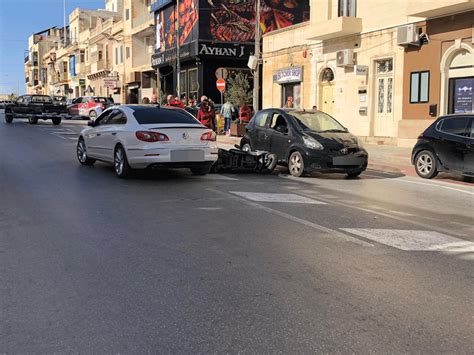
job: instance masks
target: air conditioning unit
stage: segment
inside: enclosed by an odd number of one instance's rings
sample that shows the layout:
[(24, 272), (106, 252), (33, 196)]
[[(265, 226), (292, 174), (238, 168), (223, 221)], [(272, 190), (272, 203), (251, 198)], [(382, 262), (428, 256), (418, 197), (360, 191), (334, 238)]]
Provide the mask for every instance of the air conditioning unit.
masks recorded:
[(343, 67), (352, 66), (354, 65), (354, 61), (353, 50), (351, 49), (344, 49), (346, 50), (341, 50), (336, 52), (336, 66), (339, 67)]
[(402, 26), (397, 28), (397, 45), (403, 46), (412, 45), (419, 45), (419, 35), (418, 35), (416, 26), (413, 24)]

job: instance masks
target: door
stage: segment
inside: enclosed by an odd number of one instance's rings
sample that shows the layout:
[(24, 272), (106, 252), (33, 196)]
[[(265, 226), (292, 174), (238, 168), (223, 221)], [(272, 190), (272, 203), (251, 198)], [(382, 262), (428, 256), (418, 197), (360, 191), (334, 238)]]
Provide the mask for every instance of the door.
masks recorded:
[(70, 115), (76, 116), (79, 115), (79, 106), (81, 103), (82, 98), (79, 97), (79, 98), (73, 100), (71, 105), (68, 107)]
[(374, 135), (377, 136), (388, 137), (393, 136), (394, 119), (393, 110), (393, 90), (394, 86), (393, 67), (393, 59), (384, 59), (376, 62), (376, 79), (375, 86), (376, 87), (375, 94), (376, 96), (374, 101), (376, 104), (375, 108), (374, 131)]
[(249, 131), (250, 143), (252, 150), (269, 150), (269, 142), (268, 137), (266, 132), (267, 130), (267, 123), (269, 115), (269, 111), (263, 111), (256, 114), (254, 119), (254, 123)]
[(268, 129), (267, 134), (270, 140), (270, 152), (276, 154), (279, 161), (286, 161), (288, 157), (288, 149), (291, 142), (289, 136), (288, 125), (287, 121), (284, 116), (277, 112), (274, 112)]
[(117, 137), (122, 129), (126, 121), (126, 116), (121, 110), (117, 109), (112, 109), (105, 123), (104, 124), (100, 134), (101, 134), (98, 138), (98, 145), (101, 147), (104, 154), (104, 159), (108, 161), (113, 161), (113, 157), (115, 146), (117, 142)]
[(107, 160), (108, 155), (106, 151), (105, 143), (103, 138), (103, 134), (107, 128), (106, 124), (112, 110), (107, 110), (102, 113), (95, 121), (94, 128), (90, 131), (86, 133), (85, 138), (88, 152), (88, 156), (102, 160)]
[(437, 126), (438, 136), (434, 143), (435, 151), (444, 167), (451, 171), (455, 171), (462, 172), (464, 169), (464, 161), (468, 151), (468, 128), (471, 120), (467, 117), (458, 116), (460, 117), (454, 117), (446, 118), (440, 121)]
[(322, 91), (320, 107), (322, 111), (330, 115), (333, 115), (334, 103), (334, 87), (331, 83), (326, 83), (322, 85)]

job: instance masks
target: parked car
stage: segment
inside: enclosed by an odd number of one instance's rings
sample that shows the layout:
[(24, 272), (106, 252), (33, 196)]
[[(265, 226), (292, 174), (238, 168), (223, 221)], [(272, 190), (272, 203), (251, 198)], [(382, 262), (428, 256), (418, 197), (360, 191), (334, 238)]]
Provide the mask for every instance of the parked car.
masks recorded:
[(467, 176), (474, 176), (474, 114), (454, 114), (440, 117), (427, 128), (418, 138), (418, 140), (412, 151), (412, 162), (418, 175), (423, 178), (429, 179), (434, 177), (440, 172), (450, 172)]
[(307, 172), (316, 171), (332, 173), (344, 173), (351, 177), (356, 177), (366, 169), (368, 161), (368, 153), (362, 146), (360, 141), (336, 120), (327, 114), (319, 111), (310, 111), (286, 109), (266, 109), (257, 113), (246, 127), (246, 133), (240, 143), (241, 150), (268, 151), (277, 155), (278, 163), (288, 165), (291, 175), (298, 177)]
[(8, 123), (12, 123), (13, 119), (20, 117), (28, 118), (30, 124), (36, 124), (39, 119), (47, 120), (51, 119), (54, 125), (59, 125), (62, 119), (70, 118), (65, 105), (54, 104), (52, 96), (42, 95), (22, 95), (14, 102), (5, 106), (5, 121)]
[(99, 114), (107, 108), (115, 104), (109, 99), (105, 97), (91, 96), (84, 96), (74, 99), (68, 106), (68, 110), (71, 116), (79, 116), (89, 117), (90, 120), (95, 120)]
[(6, 105), (12, 104), (14, 102), (10, 100), (0, 100), (0, 109), (4, 109)]
[(90, 127), (83, 130), (80, 135), (77, 145), (77, 155), (79, 162), (83, 165), (92, 165), (97, 160), (113, 163), (117, 175), (123, 178), (129, 176), (133, 169), (156, 168), (188, 168), (196, 175), (206, 175), (210, 170), (212, 165), (217, 159), (216, 134), (202, 125), (193, 116), (182, 109), (172, 108), (162, 108), (150, 105), (120, 105), (107, 109), (93, 121), (89, 123)]

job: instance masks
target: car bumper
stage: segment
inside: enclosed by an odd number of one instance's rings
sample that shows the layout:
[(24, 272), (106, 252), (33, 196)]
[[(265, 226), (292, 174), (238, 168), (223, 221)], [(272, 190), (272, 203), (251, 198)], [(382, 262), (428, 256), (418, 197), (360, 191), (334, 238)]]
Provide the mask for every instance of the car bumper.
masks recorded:
[(316, 171), (332, 173), (352, 173), (366, 170), (368, 163), (368, 152), (362, 149), (356, 152), (343, 155), (337, 154), (329, 154), (324, 151), (308, 151), (303, 156), (305, 164), (305, 170), (309, 171)]
[(182, 148), (178, 149), (168, 148), (151, 149), (147, 148), (129, 148), (127, 151), (127, 156), (129, 164), (132, 168), (138, 169), (142, 169), (150, 167), (157, 168), (187, 168), (196, 167), (204, 165), (211, 165), (217, 160), (218, 156), (217, 149), (213, 148), (204, 148)]

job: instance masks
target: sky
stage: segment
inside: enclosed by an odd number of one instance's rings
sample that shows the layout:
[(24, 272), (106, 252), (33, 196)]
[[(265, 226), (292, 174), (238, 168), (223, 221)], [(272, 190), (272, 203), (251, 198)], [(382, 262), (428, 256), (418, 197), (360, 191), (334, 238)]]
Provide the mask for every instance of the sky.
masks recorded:
[[(0, 0), (0, 94), (7, 94), (16, 93), (25, 94), (24, 59), (28, 46), (28, 37), (34, 33), (55, 26), (59, 27), (63, 25), (63, 0)], [(105, 8), (105, 0), (66, 0), (66, 9), (67, 17), (76, 8), (92, 9)]]

